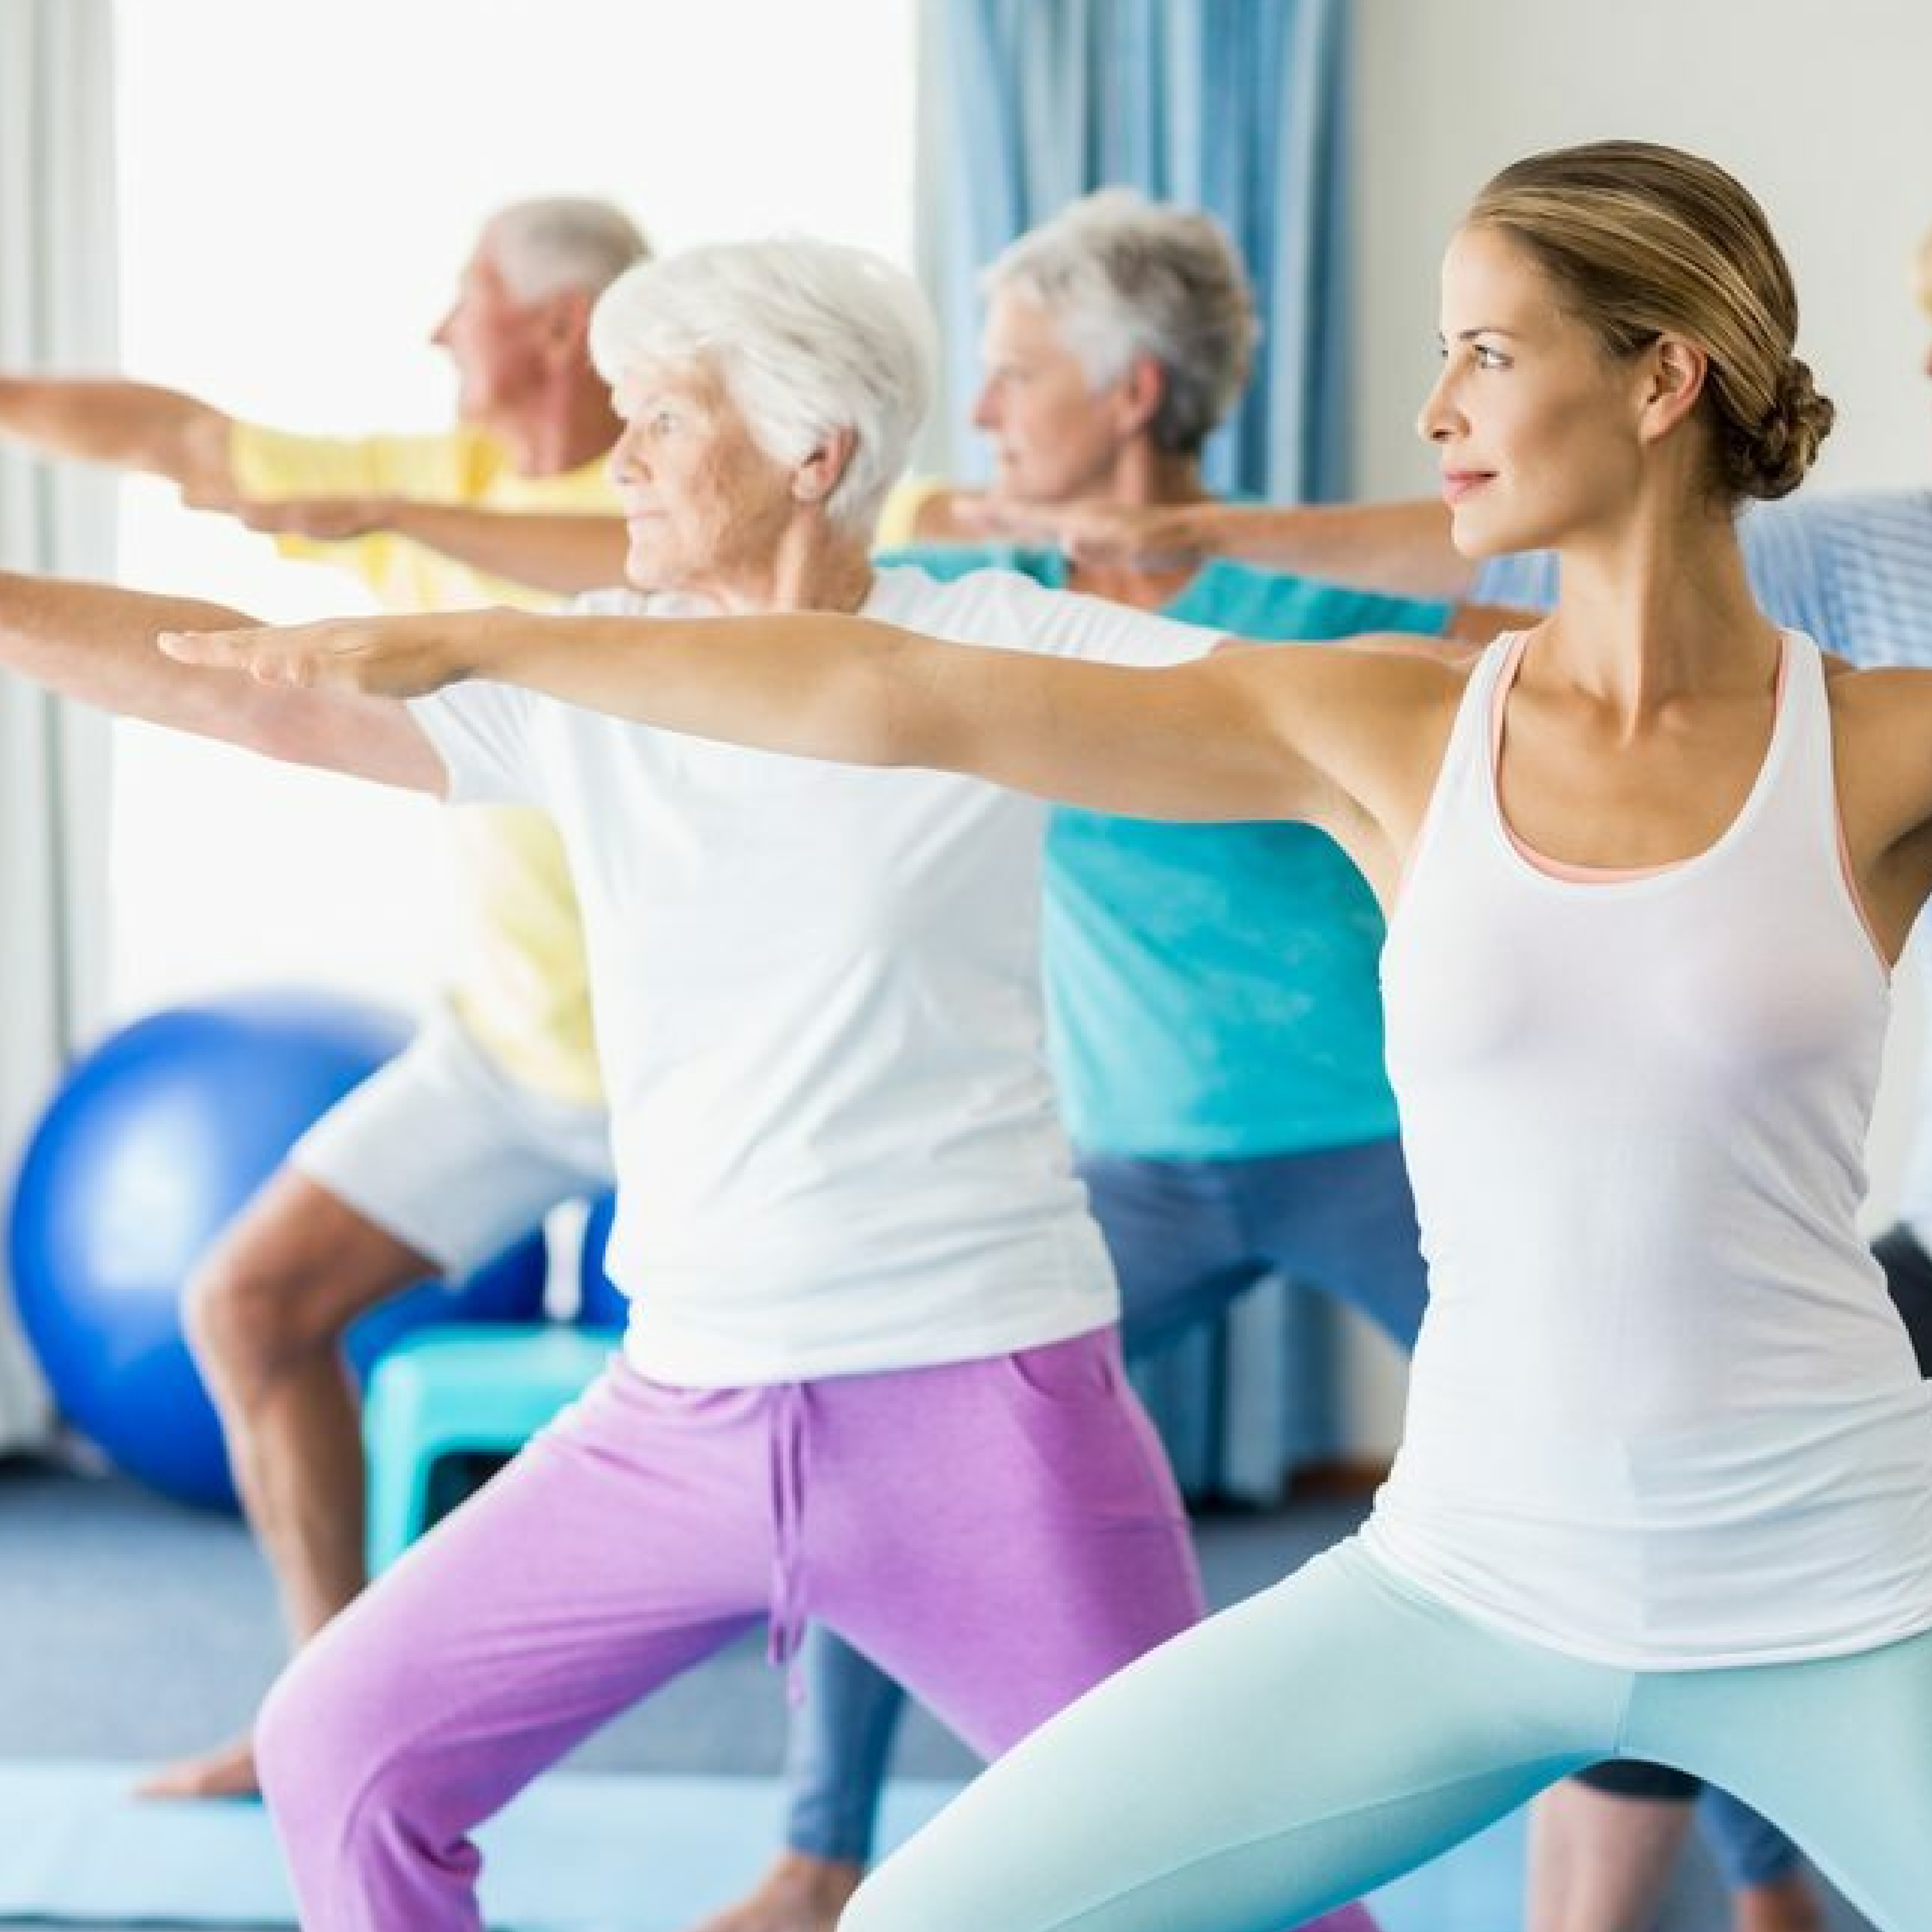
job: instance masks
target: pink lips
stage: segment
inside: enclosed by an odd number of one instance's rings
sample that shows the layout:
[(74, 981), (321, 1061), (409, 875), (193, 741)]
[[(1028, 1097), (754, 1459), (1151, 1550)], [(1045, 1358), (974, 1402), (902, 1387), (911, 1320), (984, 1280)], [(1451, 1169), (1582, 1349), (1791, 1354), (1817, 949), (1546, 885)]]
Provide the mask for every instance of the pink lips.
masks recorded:
[(1463, 500), (1492, 479), (1493, 472), (1469, 471), (1444, 471), (1441, 480), (1441, 493), (1445, 502), (1452, 506)]

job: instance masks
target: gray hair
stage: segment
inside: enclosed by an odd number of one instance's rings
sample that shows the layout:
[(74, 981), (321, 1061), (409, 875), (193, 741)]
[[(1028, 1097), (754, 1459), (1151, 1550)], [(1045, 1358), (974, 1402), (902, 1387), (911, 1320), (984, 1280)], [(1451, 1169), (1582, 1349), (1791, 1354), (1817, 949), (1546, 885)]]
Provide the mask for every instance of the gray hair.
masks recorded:
[(580, 289), (597, 294), (650, 254), (645, 237), (626, 214), (609, 202), (586, 198), (560, 196), (518, 201), (496, 212), (484, 226), (482, 241), (511, 295), (520, 302), (533, 302), (562, 291)]
[(937, 358), (936, 329), (925, 299), (911, 278), (879, 257), (854, 248), (800, 236), (697, 248), (632, 268), (600, 298), (592, 316), (589, 345), (597, 368), (612, 386), (645, 367), (702, 362), (718, 374), (758, 446), (780, 463), (800, 463), (833, 431), (850, 431), (855, 447), (826, 506), (831, 517), (847, 530), (868, 536), (887, 491), (904, 468), (911, 440), (928, 407)]
[(1012, 243), (982, 274), (982, 288), (988, 296), (1010, 292), (1048, 312), (1096, 389), (1119, 379), (1141, 356), (1154, 358), (1166, 377), (1162, 401), (1149, 427), (1156, 446), (1169, 453), (1194, 455), (1243, 389), (1260, 332), (1243, 264), (1225, 230), (1208, 214), (1150, 201), (1130, 188), (1107, 188), (1083, 197)]

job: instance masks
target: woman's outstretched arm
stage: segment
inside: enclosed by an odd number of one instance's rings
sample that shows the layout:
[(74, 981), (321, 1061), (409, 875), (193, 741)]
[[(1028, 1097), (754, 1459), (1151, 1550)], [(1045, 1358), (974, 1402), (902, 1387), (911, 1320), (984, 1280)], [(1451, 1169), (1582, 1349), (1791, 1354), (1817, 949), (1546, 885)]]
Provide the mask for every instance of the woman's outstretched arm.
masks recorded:
[(1318, 646), (1224, 650), (1198, 662), (1162, 670), (1120, 668), (1024, 651), (945, 643), (862, 617), (824, 614), (681, 619), (620, 616), (543, 618), (496, 611), (176, 635), (164, 646), (188, 662), (248, 671), (266, 682), (411, 697), (476, 676), (509, 683), (660, 728), (785, 753), (865, 764), (921, 766), (970, 774), (1042, 796), (1116, 814), (1179, 820), (1305, 819), (1335, 831), (1358, 828), (1461, 688), (1456, 669), (1407, 651)]
[(307, 692), (264, 688), (240, 678), (196, 676), (156, 652), (156, 634), (184, 626), (245, 623), (242, 614), (207, 602), (150, 594), (112, 585), (61, 580), (0, 572), (0, 673), (16, 673), (58, 694), (118, 713), (239, 746), (271, 757), (365, 777), (377, 782), (440, 794), (448, 782), (440, 758), (403, 706), (344, 690)]

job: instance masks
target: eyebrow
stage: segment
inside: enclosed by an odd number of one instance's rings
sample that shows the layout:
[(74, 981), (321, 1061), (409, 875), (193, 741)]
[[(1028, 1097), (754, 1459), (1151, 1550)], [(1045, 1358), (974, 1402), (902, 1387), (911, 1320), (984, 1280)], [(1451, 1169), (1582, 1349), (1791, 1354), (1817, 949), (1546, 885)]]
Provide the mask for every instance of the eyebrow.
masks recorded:
[[(1458, 332), (1454, 339), (1459, 342), (1469, 342), (1479, 335), (1497, 335), (1511, 339), (1522, 339), (1520, 332), (1496, 325), (1482, 325)], [(1438, 331), (1438, 341), (1446, 341), (1446, 338)]]

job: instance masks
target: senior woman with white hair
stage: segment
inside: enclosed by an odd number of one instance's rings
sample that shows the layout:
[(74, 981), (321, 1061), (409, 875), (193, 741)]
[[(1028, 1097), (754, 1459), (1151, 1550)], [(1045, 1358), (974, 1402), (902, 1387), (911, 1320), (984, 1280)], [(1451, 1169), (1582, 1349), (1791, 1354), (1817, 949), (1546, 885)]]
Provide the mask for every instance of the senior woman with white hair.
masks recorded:
[[(1124, 1352), (1144, 1355), (1216, 1316), (1256, 1286), (1277, 1276), (1350, 1304), (1405, 1349), (1412, 1344), (1426, 1298), (1426, 1272), (1385, 1071), (1377, 971), (1384, 922), (1361, 874), (1326, 833), (1300, 825), (1173, 826), (1063, 808), (1052, 815), (1046, 874), (1045, 969), (1055, 1086), (1090, 1197), (1120, 1280)], [(1112, 188), (1081, 198), (1016, 241), (984, 272), (983, 382), (973, 412), (996, 460), (992, 499), (1165, 502), (1203, 498), (1202, 448), (1245, 388), (1258, 327), (1246, 270), (1225, 230), (1203, 212)], [(792, 1719), (792, 1804), (784, 1849), (746, 1900), (704, 1923), (700, 1932), (828, 1932), (863, 1874), (901, 1697), (880, 1672), (831, 1634), (814, 1628), (801, 1658), (808, 1694)], [(950, 578), (1002, 565), (1052, 590), (1070, 589), (1256, 640), (1319, 640), (1372, 632), (1487, 638), (1501, 625), (1477, 609), (1382, 595), (1227, 561), (1163, 574), (1082, 568), (1058, 549), (982, 543), (884, 550), (878, 560)], [(882, 530), (903, 520), (904, 491), (888, 506)]]
[[(154, 632), (242, 622), (230, 613), (116, 590), (0, 578), (0, 662), (79, 695), (290, 757), (448, 796), (540, 802), (560, 826), (582, 898), (620, 1186), (610, 1265), (640, 1297), (621, 1358), (588, 1396), (322, 1633), (272, 1691), (257, 1732), (260, 1769), (306, 1924), (434, 1932), (478, 1926), (472, 1828), (602, 1721), (762, 1618), (783, 1659), (807, 1616), (838, 1628), (991, 1755), (1201, 1612), (1198, 1579), (1173, 1482), (1118, 1368), (1116, 1285), (1059, 1126), (1041, 1050), (1037, 934), (1043, 807), (971, 778), (824, 766), (649, 728), (494, 684), (406, 704), (207, 676), (152, 650)], [(1200, 656), (1218, 634), (986, 572), (952, 584), (870, 565), (867, 538), (926, 396), (930, 324), (909, 280), (855, 250), (797, 241), (701, 250), (627, 275), (599, 304), (592, 339), (626, 426), (614, 460), (640, 597), (615, 594), (602, 608), (635, 614), (856, 611), (968, 641), (1151, 667)]]

